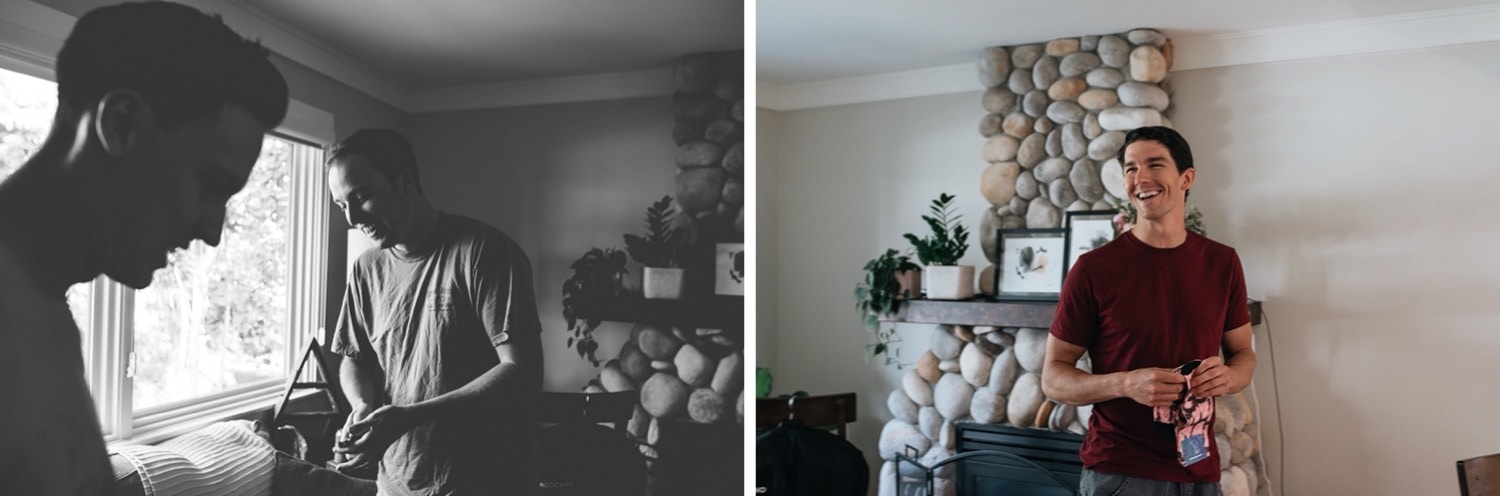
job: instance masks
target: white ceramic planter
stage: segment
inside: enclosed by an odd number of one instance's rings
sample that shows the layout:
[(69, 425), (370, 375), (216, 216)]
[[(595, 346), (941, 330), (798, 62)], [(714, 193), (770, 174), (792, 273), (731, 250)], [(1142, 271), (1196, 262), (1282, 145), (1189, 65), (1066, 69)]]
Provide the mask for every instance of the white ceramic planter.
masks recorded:
[(684, 277), (684, 268), (665, 268), (645, 267), (643, 273), (643, 294), (646, 299), (664, 299), (673, 300), (680, 299), (683, 291)]
[(926, 279), (924, 285), (927, 289), (927, 298), (938, 300), (959, 300), (974, 297), (974, 267), (969, 265), (959, 265), (957, 266), (927, 266), (923, 273)]

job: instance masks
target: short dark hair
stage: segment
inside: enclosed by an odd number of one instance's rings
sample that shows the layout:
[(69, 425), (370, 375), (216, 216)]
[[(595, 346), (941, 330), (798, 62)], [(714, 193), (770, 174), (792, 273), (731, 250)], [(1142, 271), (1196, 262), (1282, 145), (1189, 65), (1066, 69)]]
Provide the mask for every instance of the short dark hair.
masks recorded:
[(79, 18), (57, 57), (56, 70), (59, 102), (68, 108), (83, 109), (93, 105), (109, 91), (129, 90), (141, 95), (163, 126), (171, 128), (190, 120), (215, 116), (228, 103), (243, 105), (264, 127), (275, 128), (285, 117), (288, 104), (288, 89), (284, 78), (268, 58), (269, 51), (255, 41), (245, 39), (226, 26), (218, 16), (211, 16), (185, 5), (159, 1), (120, 4), (93, 9)]
[(338, 142), (329, 153), (327, 162), (330, 166), (337, 160), (355, 156), (362, 156), (369, 162), (371, 167), (382, 174), (394, 186), (403, 169), (411, 169), (414, 185), (418, 192), (422, 191), (417, 165), (413, 149), (409, 142), (399, 131), (385, 128), (368, 128), (355, 131)]
[(1162, 126), (1147, 126), (1134, 129), (1127, 133), (1123, 144), (1117, 152), (1117, 159), (1123, 167), (1125, 160), (1125, 152), (1129, 145), (1137, 141), (1146, 140), (1157, 141), (1167, 148), (1171, 157), (1176, 164), (1179, 174), (1194, 167), (1192, 152), (1185, 138), (1175, 130)]

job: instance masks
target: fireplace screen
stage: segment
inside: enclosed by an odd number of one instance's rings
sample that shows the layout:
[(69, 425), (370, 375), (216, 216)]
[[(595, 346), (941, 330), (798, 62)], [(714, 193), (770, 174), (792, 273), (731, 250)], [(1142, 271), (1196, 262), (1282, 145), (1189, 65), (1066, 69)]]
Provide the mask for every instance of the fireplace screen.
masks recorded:
[[(992, 450), (967, 451), (938, 461), (929, 466), (917, 461), (915, 448), (907, 447), (907, 453), (897, 454), (895, 484), (898, 496), (935, 496), (941, 494), (973, 495), (986, 494), (1001, 494), (1023, 496), (1077, 496), (1077, 483), (1068, 481), (1043, 466), (1016, 454)], [(940, 484), (957, 484), (953, 491), (938, 491)], [(951, 474), (960, 467), (960, 477), (954, 478)]]

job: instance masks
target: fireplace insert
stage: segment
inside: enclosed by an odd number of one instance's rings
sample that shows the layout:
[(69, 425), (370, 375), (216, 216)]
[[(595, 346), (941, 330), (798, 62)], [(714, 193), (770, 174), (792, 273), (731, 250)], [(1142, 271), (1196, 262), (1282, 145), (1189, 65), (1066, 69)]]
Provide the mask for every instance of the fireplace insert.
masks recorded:
[(1046, 496), (1076, 495), (1082, 469), (1078, 452), (1084, 436), (1073, 433), (1014, 427), (1005, 425), (961, 422), (955, 424), (958, 436), (957, 452), (959, 457), (971, 452), (996, 451), (1016, 456), (976, 456), (965, 458), (958, 462), (955, 484), (958, 496), (971, 496), (991, 494)]

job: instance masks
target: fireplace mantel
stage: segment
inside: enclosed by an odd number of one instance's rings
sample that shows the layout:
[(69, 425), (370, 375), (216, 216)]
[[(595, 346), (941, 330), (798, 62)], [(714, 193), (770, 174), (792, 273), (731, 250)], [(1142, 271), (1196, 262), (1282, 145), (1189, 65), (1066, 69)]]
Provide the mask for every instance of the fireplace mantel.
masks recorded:
[[(890, 322), (983, 326), (1049, 328), (1058, 303), (1029, 301), (1020, 302), (998, 301), (986, 298), (977, 298), (968, 300), (953, 301), (937, 300), (912, 300), (903, 302), (894, 314), (881, 319)], [(1250, 300), (1251, 325), (1258, 325), (1262, 322), (1261, 302), (1257, 300)]]

